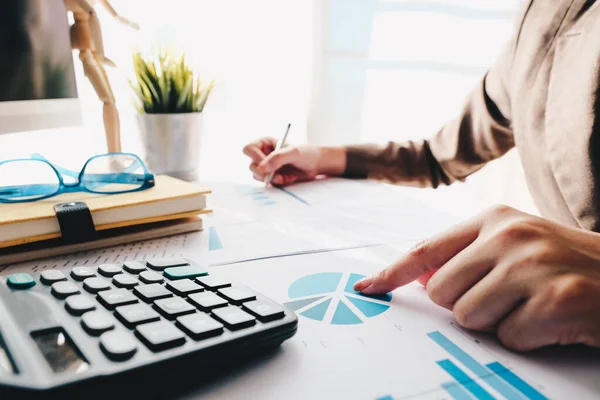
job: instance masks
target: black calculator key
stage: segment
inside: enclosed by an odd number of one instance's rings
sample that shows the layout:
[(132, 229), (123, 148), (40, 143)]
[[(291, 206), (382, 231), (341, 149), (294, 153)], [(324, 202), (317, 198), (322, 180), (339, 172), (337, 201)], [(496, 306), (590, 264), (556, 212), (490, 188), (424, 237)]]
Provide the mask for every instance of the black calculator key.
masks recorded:
[(227, 288), (219, 289), (217, 293), (228, 300), (232, 303), (238, 305), (242, 304), (244, 302), (257, 299), (255, 293), (245, 288), (240, 286), (232, 287)]
[(75, 280), (82, 281), (88, 278), (93, 277), (96, 275), (94, 269), (87, 267), (74, 267), (71, 271), (71, 275)]
[(229, 303), (225, 299), (211, 292), (204, 292), (200, 293), (192, 294), (188, 296), (190, 302), (198, 307), (204, 311), (208, 311), (214, 308), (226, 306)]
[(114, 289), (116, 290), (103, 291), (98, 294), (98, 298), (104, 306), (111, 310), (119, 306), (131, 304), (138, 302), (138, 299), (129, 291), (125, 289)]
[(124, 262), (123, 267), (127, 272), (134, 274), (138, 274), (146, 270), (146, 266), (143, 263), (135, 261), (127, 261), (129, 262)]
[(111, 287), (108, 281), (102, 278), (96, 277), (91, 277), (93, 278), (88, 278), (84, 280), (83, 285), (86, 290), (91, 293), (97, 293), (101, 291), (110, 289)]
[(146, 262), (146, 265), (152, 269), (161, 271), (169, 267), (182, 266), (189, 265), (189, 262), (182, 259), (177, 258), (167, 259), (157, 259), (151, 260)]
[(152, 271), (145, 271), (141, 273), (140, 273), (139, 277), (142, 282), (149, 284), (156, 283), (160, 283), (164, 281), (164, 277), (160, 274), (156, 272)]
[(56, 282), (67, 280), (67, 278), (63, 272), (62, 271), (54, 270), (50, 270), (46, 271), (41, 272), (41, 282), (47, 285), (50, 285)]
[(157, 300), (154, 302), (155, 306), (166, 318), (170, 319), (174, 319), (179, 316), (195, 312), (196, 308), (189, 303), (183, 299), (179, 297), (171, 297)]
[(196, 283), (189, 279), (183, 279), (181, 280), (170, 281), (166, 283), (167, 288), (168, 288), (176, 294), (181, 296), (185, 296), (192, 293), (201, 292), (205, 289)]
[(63, 299), (69, 296), (80, 293), (79, 287), (72, 282), (64, 281), (56, 282), (51, 286), (51, 292), (55, 297)]
[(140, 324), (155, 321), (160, 318), (159, 314), (148, 305), (141, 303), (137, 303), (139, 304), (134, 304), (117, 307), (115, 311), (116, 316), (124, 323), (127, 327), (132, 328)]
[(131, 288), (137, 285), (138, 285), (138, 281), (137, 277), (133, 275), (123, 274), (118, 274), (113, 277), (113, 282), (117, 287), (126, 288)]
[(100, 337), (100, 347), (107, 357), (115, 361), (123, 361), (131, 358), (135, 353), (137, 349), (137, 342), (129, 332), (117, 331), (105, 332)]
[(94, 335), (99, 335), (105, 332), (114, 328), (114, 319), (112, 315), (104, 311), (92, 311), (87, 313), (83, 314), (82, 318), (81, 323), (83, 327), (89, 334)]
[(152, 302), (155, 300), (172, 296), (172, 293), (163, 286), (155, 283), (156, 284), (143, 285), (135, 287), (134, 290), (135, 294), (145, 301), (148, 302)]
[(179, 346), (185, 343), (185, 335), (171, 323), (164, 320), (141, 325), (136, 328), (136, 333), (149, 348), (154, 351), (157, 351)]
[(194, 314), (182, 316), (177, 318), (177, 322), (181, 329), (194, 339), (200, 339), (218, 335), (223, 332), (224, 325), (206, 314), (202, 313), (194, 313)]
[(106, 277), (113, 277), (113, 276), (121, 273), (122, 271), (122, 266), (119, 264), (101, 264), (98, 268), (98, 272), (102, 275)]
[(198, 282), (206, 288), (210, 290), (214, 290), (231, 286), (231, 283), (226, 279), (216, 276), (205, 276), (196, 278), (197, 283)]
[(241, 329), (247, 327), (254, 325), (256, 322), (256, 318), (250, 314), (236, 306), (226, 306), (228, 307), (214, 309), (211, 314), (220, 321), (225, 324), (228, 329), (233, 330)]
[(250, 301), (243, 304), (243, 309), (247, 311), (256, 316), (259, 320), (263, 322), (272, 321), (278, 319), (283, 318), (285, 314), (284, 309), (281, 305), (264, 299), (260, 299), (258, 300)]
[(96, 304), (92, 298), (88, 296), (84, 295), (75, 295), (67, 298), (66, 300), (65, 307), (70, 314), (78, 316), (83, 314), (96, 308)]

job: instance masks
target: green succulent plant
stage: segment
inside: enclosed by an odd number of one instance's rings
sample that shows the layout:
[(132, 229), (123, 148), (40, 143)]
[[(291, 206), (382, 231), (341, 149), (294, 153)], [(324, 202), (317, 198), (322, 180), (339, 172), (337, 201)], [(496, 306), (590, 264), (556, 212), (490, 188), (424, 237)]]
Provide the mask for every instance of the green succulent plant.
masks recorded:
[(175, 58), (170, 52), (160, 51), (154, 55), (145, 56), (138, 52), (133, 53), (133, 62), (135, 78), (129, 82), (136, 95), (135, 105), (139, 112), (152, 114), (169, 113), (179, 113), (202, 112), (214, 85), (214, 80), (204, 87), (201, 81), (187, 63), (184, 54)]

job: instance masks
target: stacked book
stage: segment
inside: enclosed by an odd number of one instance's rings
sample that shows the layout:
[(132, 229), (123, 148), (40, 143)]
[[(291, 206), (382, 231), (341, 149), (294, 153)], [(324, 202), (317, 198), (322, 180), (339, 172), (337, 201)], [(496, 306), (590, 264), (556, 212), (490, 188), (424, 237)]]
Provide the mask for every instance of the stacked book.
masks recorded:
[[(194, 184), (166, 176), (158, 176), (154, 187), (143, 191), (121, 194), (106, 195), (89, 193), (70, 193), (32, 202), (9, 204), (0, 204), (0, 265), (13, 263), (106, 247), (115, 245), (201, 230), (202, 226), (201, 214), (212, 212), (207, 208), (206, 197), (210, 192)], [(54, 205), (75, 203), (83, 202), (90, 211), (96, 233), (93, 240), (65, 242)]]

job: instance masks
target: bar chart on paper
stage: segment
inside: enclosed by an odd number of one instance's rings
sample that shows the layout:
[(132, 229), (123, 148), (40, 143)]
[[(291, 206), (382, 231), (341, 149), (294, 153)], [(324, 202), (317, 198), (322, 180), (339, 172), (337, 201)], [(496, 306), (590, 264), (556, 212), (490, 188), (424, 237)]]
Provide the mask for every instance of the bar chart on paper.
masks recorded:
[[(449, 380), (441, 383), (440, 386), (448, 396), (456, 400), (492, 400), (496, 399), (517, 400), (544, 400), (548, 399), (540, 390), (531, 385), (502, 364), (497, 361), (485, 364), (479, 362), (462, 348), (439, 331), (434, 331), (427, 334), (428, 338), (447, 353), (448, 357), (436, 361), (437, 366), (443, 370), (448, 376)], [(394, 400), (393, 396), (389, 395), (377, 398), (377, 400)]]

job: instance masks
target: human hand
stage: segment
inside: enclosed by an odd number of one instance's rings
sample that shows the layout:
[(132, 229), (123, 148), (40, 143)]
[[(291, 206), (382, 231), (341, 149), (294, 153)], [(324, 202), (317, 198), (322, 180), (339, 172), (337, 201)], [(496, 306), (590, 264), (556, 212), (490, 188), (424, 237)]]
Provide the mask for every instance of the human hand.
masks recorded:
[(354, 289), (365, 294), (385, 293), (416, 280), (425, 285), (428, 295), (433, 302), (452, 311), (458, 323), (465, 328), (482, 331), (496, 331), (499, 340), (508, 347), (520, 351), (526, 351), (547, 345), (580, 343), (600, 348), (600, 235), (592, 232), (570, 228), (503, 206), (497, 206), (416, 246), (396, 263), (372, 277), (357, 282)]
[(251, 158), (250, 168), (255, 179), (262, 182), (267, 174), (274, 173), (271, 183), (278, 185), (288, 185), (300, 181), (312, 180), (318, 175), (322, 174), (329, 175), (341, 175), (345, 168), (345, 151), (341, 148), (331, 148), (306, 145), (295, 146), (291, 145), (275, 151), (277, 140), (268, 136), (246, 145), (243, 150), (244, 154)]

